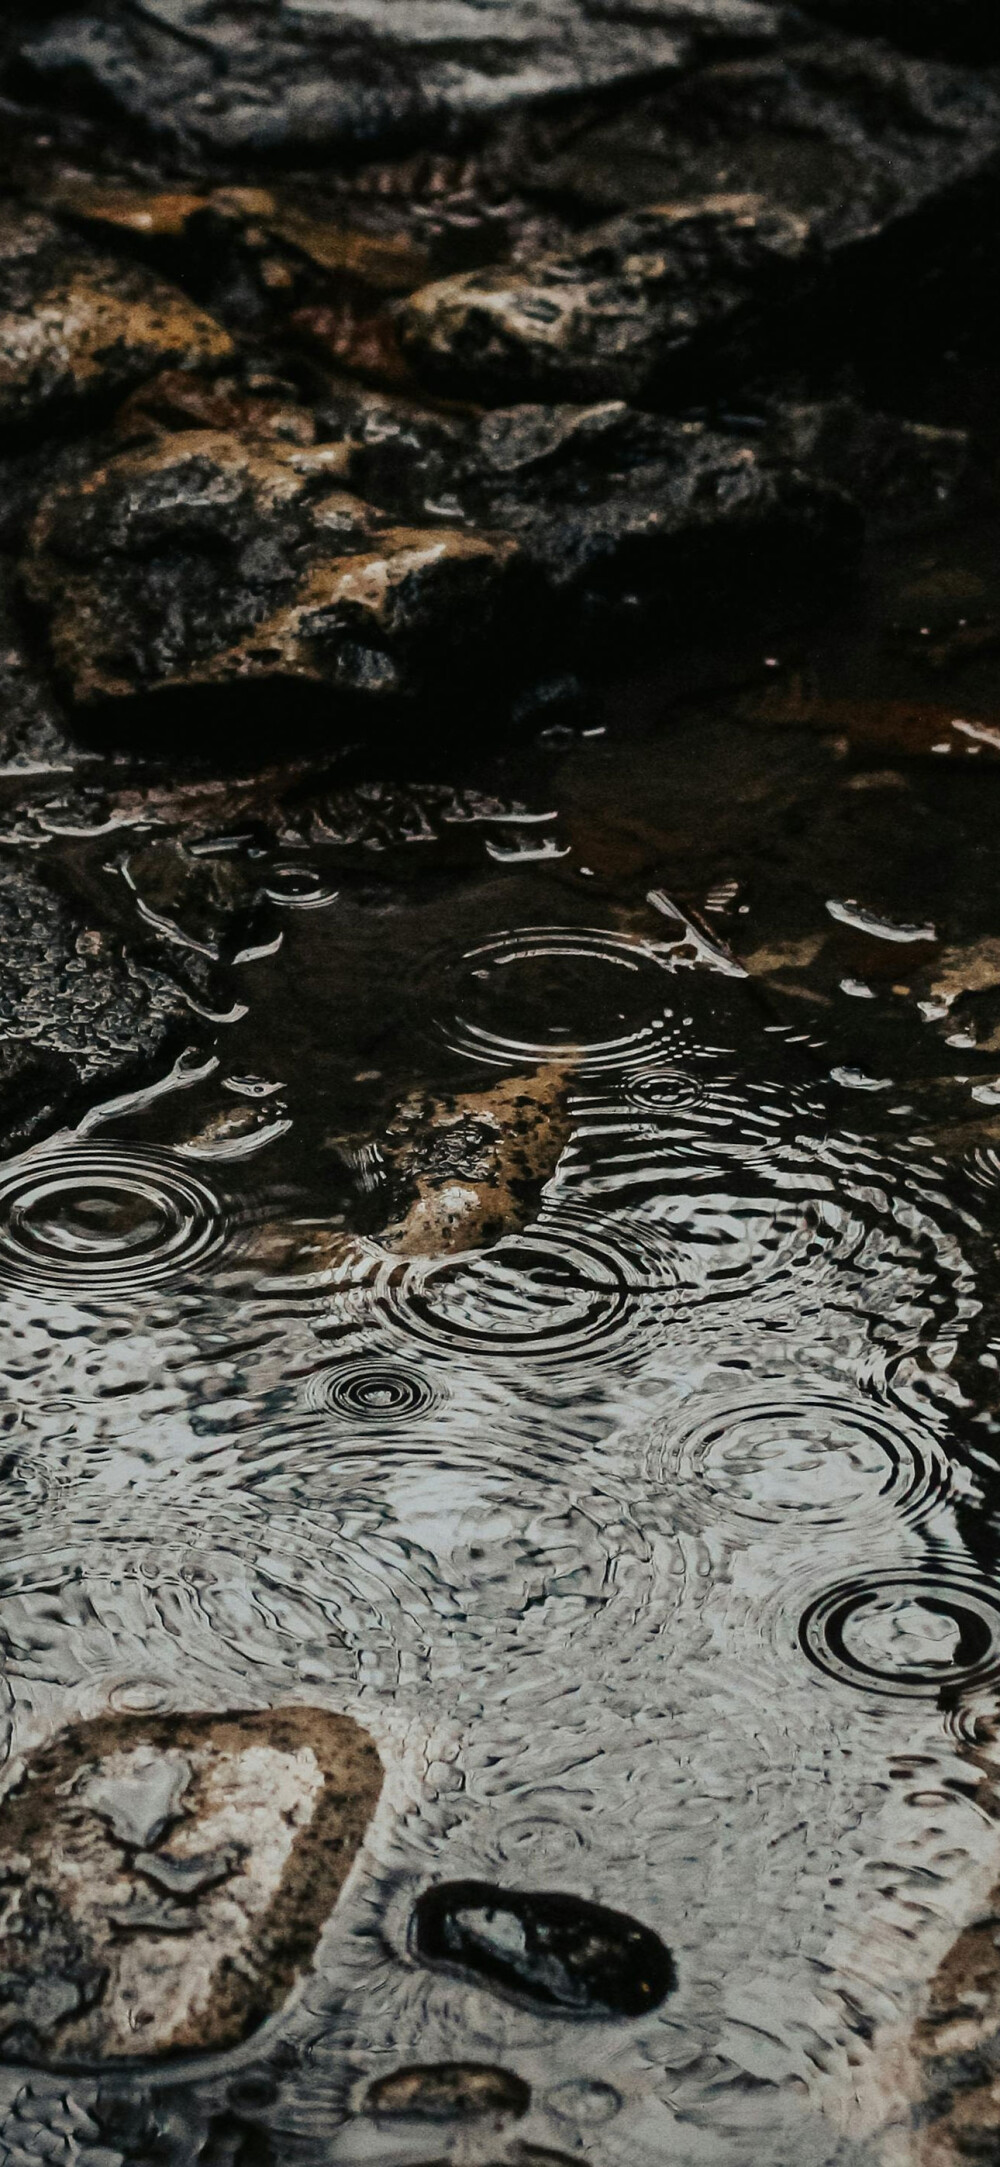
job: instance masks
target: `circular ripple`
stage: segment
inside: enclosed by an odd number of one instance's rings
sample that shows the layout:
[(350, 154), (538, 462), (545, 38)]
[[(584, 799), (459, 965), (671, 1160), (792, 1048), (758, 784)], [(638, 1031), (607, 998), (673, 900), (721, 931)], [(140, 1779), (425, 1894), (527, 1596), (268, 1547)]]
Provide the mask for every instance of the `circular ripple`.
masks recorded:
[(802, 1617), (798, 1637), (811, 1662), (831, 1676), (867, 1692), (934, 1700), (941, 1694), (993, 1684), (1000, 1675), (1000, 1595), (967, 1575), (899, 1570), (875, 1574), (833, 1586), (814, 1599)]
[(541, 926), (500, 933), (465, 954), (460, 964), (455, 1020), (445, 1031), (452, 1050), (499, 1065), (529, 1061), (558, 1061), (595, 1069), (613, 1069), (652, 1059), (667, 1030), (667, 1014), (663, 1005), (663, 975), (674, 967), (669, 949), (641, 936), (592, 928)]
[(226, 1228), (222, 1208), (212, 1189), (166, 1151), (98, 1143), (73, 1145), (32, 1157), (0, 1177), (0, 1283), (74, 1298), (137, 1293), (202, 1261), (221, 1242)]
[(700, 1501), (700, 1523), (734, 1522), (752, 1526), (781, 1524), (839, 1529), (866, 1521), (874, 1509), (886, 1509), (910, 1523), (923, 1521), (948, 1492), (949, 1466), (945, 1450), (931, 1433), (861, 1399), (849, 1400), (833, 1394), (790, 1395), (764, 1393), (715, 1407), (679, 1432), (671, 1426), (655, 1470), (662, 1482), (694, 1487)]
[(540, 1221), (524, 1233), (506, 1238), (483, 1254), (384, 1266), (375, 1289), (376, 1300), (395, 1324), (435, 1355), (463, 1355), (477, 1359), (518, 1359), (539, 1367), (579, 1359), (595, 1362), (647, 1341), (650, 1324), (675, 1283), (665, 1248), (635, 1229), (619, 1230), (562, 1209), (558, 1221)]
[(651, 1070), (629, 1078), (625, 1091), (627, 1104), (654, 1112), (670, 1112), (695, 1105), (706, 1097), (706, 1083), (678, 1068), (666, 1067)]
[(367, 1362), (316, 1372), (308, 1381), (305, 1394), (307, 1404), (318, 1411), (332, 1411), (354, 1419), (383, 1423), (407, 1420), (428, 1410), (442, 1397), (419, 1373), (389, 1362)]

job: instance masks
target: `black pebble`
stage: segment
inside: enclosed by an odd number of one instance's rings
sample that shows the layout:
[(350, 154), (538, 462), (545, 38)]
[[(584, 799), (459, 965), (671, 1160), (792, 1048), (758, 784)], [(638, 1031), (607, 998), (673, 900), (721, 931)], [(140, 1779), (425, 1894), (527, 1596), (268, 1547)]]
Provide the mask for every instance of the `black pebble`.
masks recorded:
[(626, 1915), (565, 1893), (505, 1891), (477, 1881), (442, 1883), (425, 1891), (415, 1903), (409, 1930), (409, 1952), (424, 1963), (465, 1974), (521, 1999), (582, 2017), (637, 2016), (659, 2005), (678, 1983), (671, 1954), (656, 1934)]

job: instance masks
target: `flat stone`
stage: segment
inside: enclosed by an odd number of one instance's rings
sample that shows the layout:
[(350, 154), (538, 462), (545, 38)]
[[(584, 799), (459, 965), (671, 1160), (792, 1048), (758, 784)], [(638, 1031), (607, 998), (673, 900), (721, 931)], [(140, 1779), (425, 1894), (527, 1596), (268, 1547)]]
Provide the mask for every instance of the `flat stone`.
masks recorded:
[(99, 1719), (67, 1730), (15, 1772), (0, 1808), (0, 2058), (55, 2066), (175, 2053), (220, 2051), (244, 2038), (282, 2002), (307, 1965), (367, 1831), (382, 1785), (382, 1766), (369, 1738), (352, 1719), (309, 1707), (259, 1713)]
[(432, 2065), (416, 2065), (400, 2069), (373, 2082), (365, 2093), (364, 2110), (379, 2120), (445, 2121), (490, 2118), (498, 2121), (521, 2117), (531, 2105), (531, 2087), (510, 2071), (479, 2063), (450, 2062)]
[(228, 332), (178, 290), (140, 266), (97, 253), (63, 232), (46, 214), (9, 205), (0, 210), (0, 429), (16, 429), (67, 405), (115, 397), (164, 365), (222, 363), (233, 351)]
[(608, 89), (678, 69), (705, 41), (756, 42), (773, 36), (777, 11), (757, 0), (659, 0), (647, 9), (603, 0), (498, 0), (484, 7), (462, 0), (310, 0), (309, 6), (290, 0), (249, 17), (233, 0), (144, 0), (127, 11), (84, 6), (40, 27), (32, 16), (12, 39), (4, 88), (31, 101), (100, 112), (203, 158), (320, 157), (348, 148), (369, 148), (395, 138), (445, 132), (454, 125), (561, 94)]
[(507, 403), (511, 398), (641, 398), (660, 388), (673, 363), (737, 332), (746, 341), (750, 311), (779, 306), (809, 261), (810, 231), (806, 221), (757, 195), (717, 195), (649, 207), (590, 229), (573, 244), (521, 267), (504, 265), (435, 282), (412, 295), (399, 317), (402, 348), (419, 375), (447, 391), (473, 387), (476, 397)]
[(676, 1987), (676, 1972), (670, 1954), (656, 1933), (626, 1915), (570, 1894), (508, 1891), (477, 1882), (455, 1882), (430, 1887), (416, 1900), (408, 1940), (411, 1954), (425, 1964), (450, 1971), (523, 2000), (567, 2014), (594, 2017), (635, 2017), (658, 2006)]
[(487, 631), (516, 551), (513, 542), (445, 525), (403, 525), (342, 488), (343, 447), (251, 443), (226, 432), (194, 431), (171, 436), (151, 449), (123, 454), (41, 504), (23, 574), (30, 595), (48, 614), (54, 662), (73, 699), (82, 705), (163, 690), (292, 678), (373, 699), (412, 691), (467, 640)]

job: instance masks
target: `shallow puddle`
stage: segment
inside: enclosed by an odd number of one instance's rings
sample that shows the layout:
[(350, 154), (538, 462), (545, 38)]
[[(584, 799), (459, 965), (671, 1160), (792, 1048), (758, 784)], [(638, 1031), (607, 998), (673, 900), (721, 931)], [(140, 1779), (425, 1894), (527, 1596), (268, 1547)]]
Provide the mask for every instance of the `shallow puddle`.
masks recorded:
[[(56, 2009), (43, 2052), (8, 2014), (7, 2158), (396, 2167), (441, 2161), (798, 2167), (916, 2160), (925, 2071), (914, 2032), (937, 1972), (1000, 1878), (993, 1748), (1000, 1669), (995, 1308), (1000, 1201), (1000, 915), (995, 854), (1000, 738), (979, 653), (958, 689), (929, 682), (920, 644), (957, 636), (996, 542), (988, 532), (969, 545), (883, 554), (830, 630), (787, 629), (674, 685), (638, 675), (533, 747), (334, 791), (308, 833), (204, 832), (200, 859), (249, 867), (273, 914), (233, 967), (241, 992), (232, 1018), (162, 1071), (158, 1087), (102, 1105), (0, 1174), (0, 1271), (8, 1312), (1, 1622), (14, 1753), (33, 1753), (72, 1725), (295, 1708), (352, 1716), (378, 1745), (386, 1782), (363, 1844), (294, 1993), (223, 2053), (150, 2053), (140, 2018), (102, 2067), (63, 2046)], [(392, 1119), (409, 1093), (470, 1098), (549, 1069), (568, 1139), (522, 1221), (469, 1248), (385, 1242)], [(144, 914), (190, 952), (205, 931), (162, 903), (156, 831), (112, 833), (84, 812), (37, 820), (31, 838), (123, 916)], [(197, 1857), (152, 1873), (169, 1919), (226, 1872)]]

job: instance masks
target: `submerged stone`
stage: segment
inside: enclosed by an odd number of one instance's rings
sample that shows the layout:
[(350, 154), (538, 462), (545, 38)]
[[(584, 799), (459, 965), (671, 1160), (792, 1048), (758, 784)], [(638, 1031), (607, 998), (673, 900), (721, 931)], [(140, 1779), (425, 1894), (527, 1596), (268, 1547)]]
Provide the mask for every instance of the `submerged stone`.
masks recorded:
[(470, 639), (482, 640), (499, 602), (516, 546), (511, 541), (450, 526), (404, 525), (342, 488), (343, 447), (254, 442), (218, 431), (191, 431), (168, 437), (152, 448), (124, 454), (42, 502), (23, 571), (30, 596), (47, 611), (54, 660), (75, 701), (86, 704), (164, 690), (296, 678), (374, 700), (412, 691)]
[(43, 213), (6, 205), (0, 212), (0, 430), (17, 429), (64, 405), (115, 397), (153, 371), (166, 365), (220, 363), (233, 352), (228, 332), (178, 290), (140, 266), (94, 252), (65, 234)]
[(378, 2119), (404, 2118), (419, 2121), (469, 2120), (490, 2117), (499, 2120), (519, 2117), (527, 2111), (531, 2101), (530, 2087), (512, 2072), (480, 2063), (454, 2062), (431, 2065), (416, 2065), (393, 2072), (371, 2084), (365, 2096), (364, 2109)]
[(565, 1893), (507, 1891), (479, 1882), (442, 1883), (425, 1891), (413, 1909), (409, 1938), (410, 1953), (426, 1964), (454, 1971), (519, 1998), (572, 2015), (596, 2018), (638, 2016), (658, 2006), (677, 1985), (676, 1972), (670, 1953), (656, 1933), (622, 1913)]
[(175, 2053), (218, 2051), (245, 2037), (280, 2003), (306, 1967), (362, 1842), (381, 1790), (382, 1767), (369, 1737), (349, 1718), (317, 1709), (291, 1708), (247, 1714), (104, 1718), (76, 1726), (33, 1755), (15, 1776), (0, 1807), (0, 2057), (49, 2065)]

